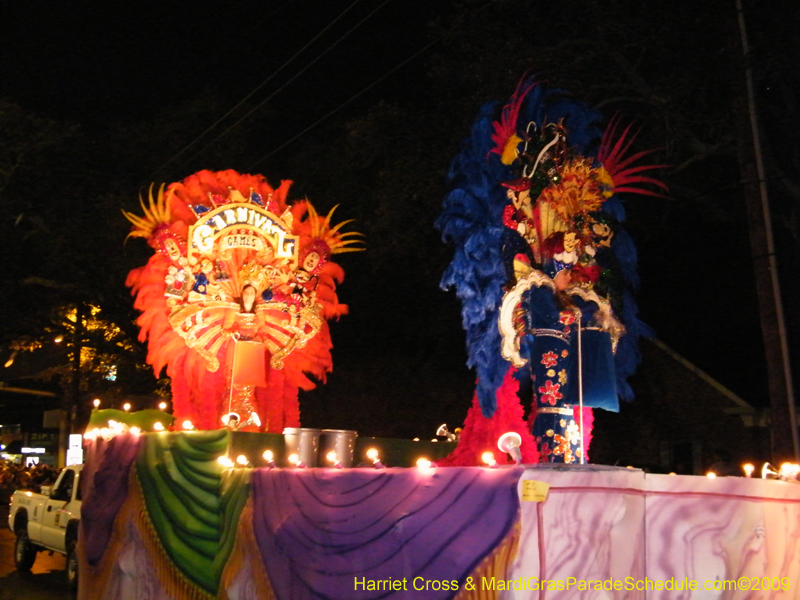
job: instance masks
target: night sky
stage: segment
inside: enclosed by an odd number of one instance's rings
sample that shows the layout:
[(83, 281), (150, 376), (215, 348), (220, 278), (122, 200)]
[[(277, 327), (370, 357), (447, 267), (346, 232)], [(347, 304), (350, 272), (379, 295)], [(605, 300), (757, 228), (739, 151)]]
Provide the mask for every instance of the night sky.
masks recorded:
[[(644, 126), (639, 149), (660, 147), (658, 158), (677, 168), (664, 174), (672, 189), (673, 200), (630, 198), (628, 227), (640, 249), (640, 313), (659, 338), (753, 405), (768, 404), (747, 223), (731, 134), (729, 93), (741, 82), (719, 70), (722, 62), (734, 62), (738, 41), (733, 2), (713, 2), (701, 11), (689, 2), (676, 2), (660, 30), (617, 33), (620, 52), (639, 57), (635, 67), (653, 74), (652, 110), (621, 94), (625, 82), (609, 75), (602, 85), (585, 76), (583, 37), (597, 34), (591, 11), (619, 12), (620, 28), (629, 20), (648, 21), (639, 2), (565, 3), (563, 10), (542, 2), (320, 1), (287, 0), (252, 2), (3, 2), (0, 23), (0, 96), (37, 116), (79, 126), (90, 147), (102, 157), (105, 144), (127, 128), (170, 128), (177, 114), (198, 111), (159, 151), (125, 164), (125, 176), (109, 177), (108, 188), (88, 191), (129, 208), (143, 184), (179, 180), (202, 168), (262, 172), (275, 184), (281, 177), (296, 180), (293, 197), (307, 195), (324, 209), (341, 201), (340, 218), (357, 218), (355, 229), (366, 232), (369, 251), (341, 259), (348, 277), (338, 291), (352, 313), (333, 326), (335, 368), (328, 385), (300, 400), (314, 424), (348, 427), (354, 419), (377, 433), (409, 435), (438, 421), (463, 419), (472, 391), (455, 293), (438, 291), (438, 279), (450, 255), (433, 228), (443, 193), (446, 168), (482, 102), (506, 99), (521, 74), (529, 69), (599, 107), (608, 119), (617, 111), (629, 113)], [(775, 3), (775, 14), (750, 13), (751, 41), (758, 52), (757, 83), (773, 169), (775, 202), (776, 237), (795, 366), (800, 362), (800, 327), (793, 308), (800, 299), (795, 266), (798, 255), (796, 215), (800, 185), (796, 136), (787, 134), (798, 123), (797, 44), (786, 25), (798, 11), (787, 3)], [(346, 139), (370, 127), (375, 115), (383, 115), (380, 149), (345, 172), (335, 172)], [(397, 181), (409, 209), (394, 229), (379, 220), (402, 210), (396, 200), (388, 210), (366, 208), (374, 181), (386, 192), (387, 182)], [(704, 160), (686, 163), (694, 142), (679, 132), (694, 130), (710, 148), (717, 139), (731, 147)], [(120, 270), (148, 255), (141, 242), (122, 247), (125, 224), (120, 222)], [(407, 147), (423, 137), (430, 130), (431, 143), (417, 145), (424, 166), (415, 185)], [(654, 48), (677, 47), (675, 56), (636, 50), (636, 42), (650, 37)], [(532, 6), (520, 23), (537, 23), (524, 30), (507, 26), (526, 3)], [(554, 39), (551, 55), (536, 55), (530, 50), (542, 39)], [(56, 203), (60, 182), (40, 173)], [(234, 113), (195, 143), (195, 139), (231, 109)], [(280, 147), (334, 110), (322, 123), (290, 144)], [(96, 164), (97, 170), (114, 171), (116, 164)], [(470, 18), (482, 25), (469, 37)], [(403, 149), (403, 160), (392, 158), (392, 148)], [(311, 41), (311, 45), (287, 65), (287, 61)], [(675, 112), (688, 116), (682, 121), (670, 120)], [(368, 419), (351, 413), (372, 410)], [(6, 243), (5, 257), (16, 254)]]
[[(194, 3), (189, 10), (184, 3), (158, 2), (130, 5), (83, 1), (67, 4), (43, 2), (17, 3), (4, 2), (2, 74), (3, 95), (41, 115), (76, 121), (94, 131), (113, 121), (151, 118), (206, 92), (220, 97), (231, 107), (270, 78), (269, 83), (253, 94), (252, 103), (260, 103), (300, 71), (309, 68), (264, 108), (281, 114), (280, 122), (287, 125), (285, 133), (293, 133), (344, 101), (432, 40), (426, 25), (437, 14), (430, 2), (342, 1), (323, 2), (288, 0), (270, 2)], [(386, 82), (366, 101), (419, 93), (419, 89), (403, 92), (419, 74), (419, 63)], [(282, 70), (278, 69), (311, 42), (310, 46)]]

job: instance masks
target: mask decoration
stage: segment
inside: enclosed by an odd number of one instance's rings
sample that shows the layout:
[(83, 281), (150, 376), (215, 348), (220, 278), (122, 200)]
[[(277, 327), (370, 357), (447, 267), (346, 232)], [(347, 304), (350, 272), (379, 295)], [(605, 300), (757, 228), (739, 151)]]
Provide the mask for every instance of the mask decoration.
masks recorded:
[[(463, 305), (463, 321), (468, 336), (469, 364), (477, 370), (476, 396), (456, 452), (439, 464), (464, 465), (479, 464), (480, 453), (508, 430), (522, 435), (523, 462), (583, 462), (590, 435), (591, 407), (618, 411), (618, 397), (631, 398), (627, 379), (638, 363), (637, 338), (645, 328), (638, 318), (631, 292), (637, 280), (634, 247), (620, 226), (625, 217), (619, 193), (661, 196), (667, 186), (645, 173), (665, 166), (638, 164), (650, 151), (628, 154), (637, 136), (614, 117), (603, 134), (596, 126), (602, 115), (556, 91), (550, 91), (524, 78), (498, 117), (488, 105), (475, 123), (469, 141), (451, 166), (451, 187), (437, 225), (456, 252), (442, 280), (442, 288), (455, 287)], [(521, 401), (531, 405), (531, 423), (523, 424)], [(527, 397), (519, 398), (518, 389), (531, 389)]]
[(614, 234), (613, 230), (607, 218), (603, 218), (592, 223), (590, 231), (591, 239), (590, 246), (596, 249), (601, 248), (610, 248), (612, 239)]
[(342, 223), (331, 228), (332, 211), (322, 218), (307, 199), (288, 204), (289, 180), (274, 190), (262, 176), (223, 172), (201, 171), (181, 182), (161, 187), (155, 198), (151, 190), (148, 205), (141, 201), (144, 216), (123, 213), (133, 223), (132, 237), (143, 237), (157, 251), (146, 265), (129, 273), (127, 284), (135, 295), (142, 340), (148, 340), (148, 360), (158, 375), (165, 366), (171, 379), (175, 417), (180, 421), (188, 419), (201, 429), (217, 429), (222, 415), (236, 412), (246, 426), (272, 432), (299, 425), (298, 388), (311, 389), (315, 386), (305, 372), (323, 381), (331, 366), (331, 340), (326, 320), (346, 313), (348, 308), (337, 301), (336, 284), (344, 277), (341, 268), (330, 259), (337, 253), (363, 250), (355, 232), (341, 233)]

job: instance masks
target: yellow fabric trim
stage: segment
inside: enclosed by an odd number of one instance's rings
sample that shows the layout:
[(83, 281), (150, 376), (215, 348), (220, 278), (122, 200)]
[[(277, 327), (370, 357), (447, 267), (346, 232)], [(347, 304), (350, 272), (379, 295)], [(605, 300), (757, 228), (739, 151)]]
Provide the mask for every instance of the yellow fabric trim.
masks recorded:
[(126, 525), (131, 518), (133, 500), (129, 494), (119, 511), (112, 525), (112, 531), (106, 548), (100, 560), (96, 566), (92, 566), (87, 562), (82, 544), (78, 543), (77, 552), (79, 564), (78, 599), (88, 599), (101, 598), (106, 595), (109, 580), (126, 537)]
[(253, 584), (251, 588), (256, 590), (257, 600), (275, 600), (275, 595), (267, 572), (264, 566), (255, 537), (253, 523), (253, 511), (252, 498), (249, 496), (242, 511), (233, 548), (222, 574), (220, 588), (218, 596), (221, 600), (230, 600), (227, 591), (233, 584), (236, 578), (242, 570), (246, 570), (249, 577)]
[(131, 478), (130, 493), (132, 516), (148, 555), (151, 559), (158, 579), (167, 596), (174, 600), (213, 600), (214, 597), (206, 593), (191, 582), (173, 565), (165, 551), (147, 513), (140, 482), (134, 465)]
[(501, 590), (483, 590), (480, 582), (483, 577), (489, 578), (493, 577), (499, 580), (507, 580), (509, 570), (515, 559), (518, 551), (521, 528), (519, 518), (506, 537), (473, 571), (470, 575), (472, 579), (474, 590), (468, 590), (463, 586), (453, 600), (498, 600)]

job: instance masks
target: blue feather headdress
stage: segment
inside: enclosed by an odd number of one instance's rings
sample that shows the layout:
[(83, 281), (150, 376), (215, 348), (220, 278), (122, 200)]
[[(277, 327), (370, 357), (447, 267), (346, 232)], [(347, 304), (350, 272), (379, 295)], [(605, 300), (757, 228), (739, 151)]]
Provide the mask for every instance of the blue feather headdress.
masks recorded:
[[(602, 114), (556, 90), (548, 90), (524, 79), (498, 116), (498, 103), (484, 104), (468, 138), (453, 161), (448, 176), (449, 192), (436, 225), (445, 240), (454, 246), (454, 256), (441, 281), (442, 289), (454, 288), (461, 301), (463, 325), (467, 333), (468, 363), (477, 372), (477, 395), (483, 415), (490, 419), (496, 408), (496, 394), (510, 366), (501, 353), (501, 334), (498, 328), (499, 310), (519, 263), (543, 269), (564, 251), (558, 244), (568, 228), (578, 231), (577, 235), (596, 240), (600, 252), (592, 254), (592, 266), (587, 269), (599, 294), (608, 300), (617, 318), (623, 323), (627, 332), (619, 341), (615, 358), (617, 389), (623, 399), (633, 398), (627, 379), (639, 364), (638, 338), (650, 331), (639, 319), (632, 293), (638, 285), (635, 246), (621, 227), (626, 215), (617, 193), (626, 192), (661, 195), (635, 185), (647, 182), (667, 191), (662, 182), (640, 174), (663, 165), (632, 166), (646, 152), (625, 156), (636, 136), (630, 134), (630, 125), (617, 135), (619, 120), (614, 118), (604, 134), (598, 125)], [(592, 189), (579, 209), (569, 206), (564, 191), (568, 177), (587, 179), (577, 189)], [(523, 214), (508, 190), (527, 191), (536, 214)], [(548, 222), (558, 224), (554, 233)]]

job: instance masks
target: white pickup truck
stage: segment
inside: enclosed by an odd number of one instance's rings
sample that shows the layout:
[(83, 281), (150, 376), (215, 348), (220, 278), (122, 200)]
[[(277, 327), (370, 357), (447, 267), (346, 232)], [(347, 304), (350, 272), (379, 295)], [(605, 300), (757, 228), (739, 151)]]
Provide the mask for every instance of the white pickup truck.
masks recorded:
[(12, 496), (9, 513), (9, 528), (17, 535), (14, 554), (16, 568), (21, 571), (27, 571), (31, 569), (39, 551), (45, 550), (54, 551), (67, 556), (66, 577), (69, 586), (77, 587), (77, 558), (75, 554), (81, 507), (80, 477), (82, 465), (73, 465), (62, 470), (54, 486), (42, 486), (42, 494), (37, 494), (30, 491), (16, 490)]

